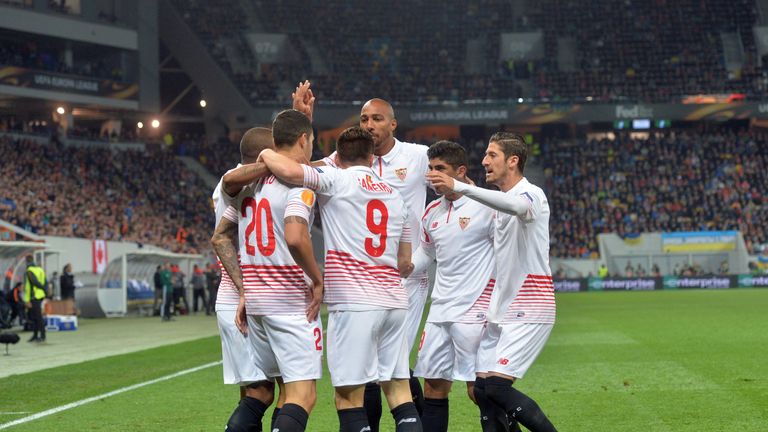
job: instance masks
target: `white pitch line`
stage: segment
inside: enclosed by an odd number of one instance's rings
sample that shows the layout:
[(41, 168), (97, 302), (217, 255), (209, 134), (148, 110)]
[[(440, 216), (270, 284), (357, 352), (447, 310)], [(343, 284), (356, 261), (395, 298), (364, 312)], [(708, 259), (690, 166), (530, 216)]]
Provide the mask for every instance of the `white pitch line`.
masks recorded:
[(96, 396), (84, 399), (54, 408), (3, 424), (0, 424), (0, 430), (9, 428), (14, 426), (32, 421), (54, 414), (93, 402), (146, 386), (178, 377), (184, 375), (192, 373), (221, 364), (223, 361), (217, 361), (177, 372), (173, 374), (125, 387), (106, 393)]

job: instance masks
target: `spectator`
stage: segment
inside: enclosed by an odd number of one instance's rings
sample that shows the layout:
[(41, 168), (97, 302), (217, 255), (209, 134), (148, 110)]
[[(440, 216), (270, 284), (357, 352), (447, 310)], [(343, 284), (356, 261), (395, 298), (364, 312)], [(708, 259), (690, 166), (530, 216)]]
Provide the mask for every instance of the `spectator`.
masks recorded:
[(209, 295), (208, 300), (208, 306), (206, 310), (206, 314), (210, 315), (215, 312), (215, 304), (216, 306), (218, 288), (221, 278), (221, 276), (218, 270), (218, 266), (209, 263), (207, 266), (206, 277), (206, 282), (208, 290)]
[(156, 315), (161, 315), (160, 309), (158, 307), (159, 305), (163, 305), (164, 303), (163, 297), (164, 293), (163, 265), (158, 265), (155, 272), (153, 276), (154, 290), (153, 312), (154, 310)]
[(27, 342), (45, 342), (46, 338), (46, 324), (43, 317), (42, 310), (42, 302), (47, 296), (45, 271), (40, 267), (36, 265), (32, 256), (28, 255), (26, 259), (25, 285), (24, 292), (24, 301), (26, 306), (29, 311), (29, 318), (33, 325), (33, 335)]
[(74, 276), (72, 273), (72, 267), (69, 263), (64, 266), (62, 273), (60, 277), (61, 300), (75, 300), (75, 285)]
[(194, 264), (191, 282), (193, 289), (193, 311), (196, 315), (198, 311), (198, 299), (202, 300), (202, 310), (208, 310), (208, 302), (205, 295), (206, 281), (202, 269), (196, 264)]

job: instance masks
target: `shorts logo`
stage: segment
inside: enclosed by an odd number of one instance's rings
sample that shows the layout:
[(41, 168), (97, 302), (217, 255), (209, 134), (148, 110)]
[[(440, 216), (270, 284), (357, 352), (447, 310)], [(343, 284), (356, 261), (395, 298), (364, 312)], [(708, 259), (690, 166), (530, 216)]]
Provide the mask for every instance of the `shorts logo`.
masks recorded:
[(509, 360), (505, 358), (502, 358), (498, 360), (497, 363), (505, 366), (506, 365), (509, 363)]
[(525, 316), (525, 312), (517, 312), (516, 316), (519, 318), (521, 318)]
[(407, 173), (407, 168), (397, 168), (399, 169), (395, 169), (395, 173), (398, 178), (402, 181), (406, 181), (405, 180)]
[(438, 226), (438, 222), (433, 222), (431, 226), (432, 229), (434, 229)]
[(470, 218), (468, 217), (460, 217), (459, 220), (459, 225), (462, 230), (465, 230), (467, 227), (470, 221)]
[(306, 190), (305, 190), (301, 192), (301, 199), (303, 203), (310, 207), (314, 206), (315, 199), (315, 195), (312, 191)]

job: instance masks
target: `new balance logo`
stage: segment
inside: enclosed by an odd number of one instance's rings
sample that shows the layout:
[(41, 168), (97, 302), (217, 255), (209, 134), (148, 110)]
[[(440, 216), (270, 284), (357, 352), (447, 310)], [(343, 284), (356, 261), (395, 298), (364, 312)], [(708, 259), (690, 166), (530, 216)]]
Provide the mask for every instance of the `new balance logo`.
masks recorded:
[(404, 418), (400, 420), (397, 424), (398, 425), (405, 423), (416, 423), (417, 421), (417, 419), (413, 417), (408, 417), (410, 418)]
[(367, 426), (363, 428), (358, 432), (371, 432), (371, 427), (369, 426)]

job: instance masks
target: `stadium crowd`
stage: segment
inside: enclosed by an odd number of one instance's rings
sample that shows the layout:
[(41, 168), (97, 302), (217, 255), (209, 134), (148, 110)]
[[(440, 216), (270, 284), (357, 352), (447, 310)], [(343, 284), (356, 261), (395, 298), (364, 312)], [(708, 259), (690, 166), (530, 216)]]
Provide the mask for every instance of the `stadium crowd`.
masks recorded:
[(14, 140), (8, 137), (0, 137), (0, 153), (6, 161), (0, 168), (0, 218), (37, 234), (118, 240), (158, 245), (179, 252), (198, 252), (207, 248), (213, 221), (210, 209), (209, 188), (169, 152), (150, 150), (146, 152), (64, 147), (54, 144), (42, 145), (30, 140)]
[(117, 65), (112, 65), (105, 59), (89, 61), (78, 61), (69, 65), (64, 59), (64, 50), (41, 40), (36, 41), (30, 40), (23, 41), (5, 38), (0, 40), (0, 66), (15, 66), (58, 73), (79, 75), (87, 77), (108, 79), (122, 81), (123, 77), (122, 68)]
[[(379, 96), (398, 102), (429, 102), (483, 100), (515, 100), (520, 97), (555, 100), (571, 100), (667, 102), (689, 95), (738, 92), (752, 98), (764, 95), (768, 87), (768, 71), (760, 67), (752, 29), (758, 17), (754, 0), (720, 1), (626, 1), (620, 6), (609, 0), (600, 0), (588, 3), (559, 0), (525, 1), (522, 11), (512, 10), (511, 3), (499, 0), (437, 1), (372, 3), (362, 10), (340, 0), (325, 1), (321, 5), (304, 0), (292, 0), (289, 7), (276, 7), (274, 3), (257, 0), (247, 4), (231, 0), (224, 4), (176, 0), (175, 5), (208, 47), (212, 55), (253, 103), (276, 101), (286, 102), (291, 86), (311, 74), (320, 101), (365, 100), (368, 88), (376, 88)], [(522, 60), (505, 59), (500, 56), (502, 32), (542, 31), (544, 46), (543, 55)], [(260, 62), (246, 38), (248, 32), (287, 34), (289, 47), (283, 59), (273, 63)], [(737, 34), (743, 47), (744, 57), (740, 68), (727, 68), (721, 36), (721, 32)], [(561, 40), (570, 40), (574, 48), (573, 66), (568, 67), (558, 60)]]
[(594, 257), (598, 254), (597, 233), (615, 232), (622, 236), (654, 231), (739, 230), (743, 233), (750, 253), (755, 253), (768, 242), (768, 197), (766, 193), (768, 157), (765, 135), (761, 133), (737, 132), (719, 129), (710, 131), (686, 132), (671, 132), (642, 139), (633, 139), (625, 135), (615, 139), (560, 141), (550, 141), (543, 144), (543, 162), (546, 178), (545, 188), (552, 204), (552, 255), (560, 257)]

